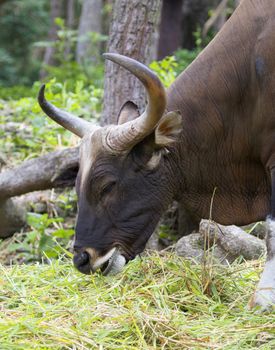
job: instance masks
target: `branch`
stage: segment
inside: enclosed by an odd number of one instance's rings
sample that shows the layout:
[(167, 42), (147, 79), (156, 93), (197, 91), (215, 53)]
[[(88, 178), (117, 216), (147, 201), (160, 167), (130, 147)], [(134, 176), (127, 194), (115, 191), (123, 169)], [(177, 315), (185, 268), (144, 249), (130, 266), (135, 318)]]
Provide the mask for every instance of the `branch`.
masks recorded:
[(50, 153), (43, 156), (26, 161), (17, 167), (6, 171), (0, 174), (0, 200), (38, 190), (42, 190), (59, 187), (68, 187), (74, 185), (76, 176), (78, 169), (79, 150), (77, 146), (76, 148), (70, 148)]

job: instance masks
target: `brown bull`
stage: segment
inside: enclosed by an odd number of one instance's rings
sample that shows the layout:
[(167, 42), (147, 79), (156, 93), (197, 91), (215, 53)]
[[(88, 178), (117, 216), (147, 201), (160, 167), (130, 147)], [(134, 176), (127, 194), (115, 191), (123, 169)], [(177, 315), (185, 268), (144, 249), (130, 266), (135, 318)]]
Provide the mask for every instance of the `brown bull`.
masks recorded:
[(135, 105), (128, 101), (121, 109), (117, 125), (98, 127), (58, 109), (45, 100), (43, 86), (39, 95), (39, 102), (44, 112), (58, 123), (82, 138), (79, 172), (76, 183), (79, 210), (77, 219), (74, 264), (82, 273), (90, 273), (99, 268), (106, 274), (120, 271), (128, 260), (132, 259), (143, 250), (160, 217), (171, 201), (175, 199), (182, 202), (194, 223), (198, 223), (201, 218), (208, 218), (211, 198), (216, 187), (212, 212), (213, 219), (224, 225), (234, 224), (242, 225), (268, 218), (269, 230), (267, 239), (268, 259), (253, 302), (265, 308), (275, 303), (275, 96), (275, 0), (243, 0), (222, 30), (201, 54), (176, 80), (166, 93), (157, 76), (143, 65), (132, 59), (116, 54), (105, 54), (106, 58), (111, 60), (132, 72), (144, 85), (148, 94), (148, 104), (144, 113), (139, 116)]

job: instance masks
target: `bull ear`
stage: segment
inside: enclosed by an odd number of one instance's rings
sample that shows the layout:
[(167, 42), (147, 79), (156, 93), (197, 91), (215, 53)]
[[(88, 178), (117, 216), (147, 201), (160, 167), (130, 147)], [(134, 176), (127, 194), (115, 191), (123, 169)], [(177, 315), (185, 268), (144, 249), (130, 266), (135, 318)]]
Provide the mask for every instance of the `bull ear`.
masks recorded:
[(178, 111), (173, 111), (168, 113), (162, 117), (155, 130), (155, 144), (160, 147), (164, 147), (168, 146), (174, 142), (175, 142), (179, 134), (181, 133), (182, 129), (182, 117), (180, 112)]
[(165, 148), (170, 145), (177, 140), (177, 138), (182, 130), (182, 117), (179, 111), (168, 112), (168, 113), (162, 117), (156, 128), (154, 132), (134, 147), (134, 154), (136, 158), (138, 164), (140, 168), (146, 167), (147, 169), (154, 170), (159, 164), (161, 160), (163, 155), (169, 154), (169, 151)]
[(131, 101), (127, 101), (121, 108), (118, 117), (118, 123), (119, 125), (135, 119), (140, 115), (137, 105)]
[(154, 150), (151, 157), (146, 165), (148, 169), (152, 170), (156, 168), (160, 162), (163, 154), (169, 153), (165, 147), (169, 146), (171, 144), (176, 141), (178, 136), (182, 130), (182, 117), (179, 111), (172, 111), (174, 112), (169, 112), (165, 115), (161, 119), (155, 130), (155, 135)]

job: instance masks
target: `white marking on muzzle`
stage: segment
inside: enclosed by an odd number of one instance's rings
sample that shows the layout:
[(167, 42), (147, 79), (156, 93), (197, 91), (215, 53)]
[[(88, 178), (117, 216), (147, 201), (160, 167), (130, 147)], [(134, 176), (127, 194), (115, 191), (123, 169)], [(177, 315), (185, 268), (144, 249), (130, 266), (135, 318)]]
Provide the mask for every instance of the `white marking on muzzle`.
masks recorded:
[(91, 248), (87, 248), (86, 251), (90, 256), (91, 258), (91, 267), (94, 271), (101, 267), (101, 266), (111, 258), (114, 253), (116, 249), (116, 247), (113, 247), (108, 253), (103, 256), (96, 259), (95, 258), (95, 253), (93, 249)]
[(124, 256), (119, 253), (119, 250), (116, 250), (113, 255), (110, 259), (106, 268), (103, 272), (103, 275), (109, 275), (107, 276), (114, 275), (115, 275), (121, 272), (123, 269), (126, 263), (126, 260)]

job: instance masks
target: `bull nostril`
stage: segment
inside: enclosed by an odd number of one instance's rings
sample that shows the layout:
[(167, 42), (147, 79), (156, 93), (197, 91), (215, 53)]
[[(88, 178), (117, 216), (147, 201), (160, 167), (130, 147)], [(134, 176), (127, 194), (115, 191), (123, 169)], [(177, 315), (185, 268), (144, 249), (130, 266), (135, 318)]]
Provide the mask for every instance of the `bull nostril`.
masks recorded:
[(81, 251), (82, 247), (75, 244), (73, 245), (73, 249), (75, 253), (79, 253)]
[(75, 254), (73, 258), (73, 262), (76, 268), (81, 272), (85, 274), (89, 274), (91, 271), (90, 267), (90, 263), (89, 254), (86, 252), (81, 252), (76, 254)]
[(84, 252), (83, 252), (76, 254), (74, 257), (74, 264), (78, 266), (81, 266), (87, 264), (89, 261), (89, 257), (88, 253)]

